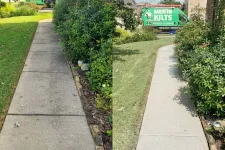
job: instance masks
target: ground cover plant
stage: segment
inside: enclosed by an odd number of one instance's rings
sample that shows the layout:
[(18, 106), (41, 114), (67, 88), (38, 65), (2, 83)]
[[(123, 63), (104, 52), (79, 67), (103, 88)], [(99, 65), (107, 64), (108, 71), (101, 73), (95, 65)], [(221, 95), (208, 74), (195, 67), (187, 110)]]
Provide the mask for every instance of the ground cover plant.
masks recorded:
[[(19, 78), (27, 55), (37, 27), (38, 23), (39, 20), (47, 18), (51, 18), (52, 14), (48, 13), (42, 14), (44, 13), (39, 13), (38, 15), (34, 16), (20, 17), (16, 17), (0, 19), (0, 36), (1, 34), (0, 43), (0, 98), (0, 115), (2, 116), (7, 111), (7, 107), (5, 106), (9, 105), (11, 100)], [(1, 117), (1, 125), (4, 118), (5, 117)]]

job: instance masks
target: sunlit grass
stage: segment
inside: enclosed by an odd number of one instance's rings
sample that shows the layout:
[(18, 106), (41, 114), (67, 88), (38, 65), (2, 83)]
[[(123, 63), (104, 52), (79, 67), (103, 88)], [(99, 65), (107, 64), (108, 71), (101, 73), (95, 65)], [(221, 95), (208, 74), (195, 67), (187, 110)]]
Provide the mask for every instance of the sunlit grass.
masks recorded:
[(38, 15), (34, 16), (28, 16), (16, 17), (0, 19), (0, 116), (2, 116), (6, 106), (10, 103), (16, 86), (22, 70), (25, 60), (38, 24), (39, 20), (52, 17), (52, 13), (38, 13)]

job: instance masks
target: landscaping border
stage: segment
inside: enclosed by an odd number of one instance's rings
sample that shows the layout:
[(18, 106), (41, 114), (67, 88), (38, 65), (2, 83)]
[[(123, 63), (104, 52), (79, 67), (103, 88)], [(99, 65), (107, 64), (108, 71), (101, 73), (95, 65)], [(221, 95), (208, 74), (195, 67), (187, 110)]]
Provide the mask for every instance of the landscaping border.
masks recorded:
[(106, 149), (103, 140), (103, 136), (101, 132), (101, 129), (97, 123), (99, 121), (96, 121), (97, 116), (94, 115), (96, 114), (93, 114), (94, 109), (97, 109), (89, 105), (88, 98), (86, 96), (83, 86), (81, 82), (81, 74), (84, 73), (84, 72), (79, 69), (78, 71), (74, 70), (74, 66), (75, 67), (71, 62), (68, 62), (69, 65), (73, 76), (76, 87), (78, 91), (79, 96), (82, 102), (83, 108), (86, 115), (88, 125), (92, 135), (95, 145), (95, 149), (98, 150), (104, 150)]
[(213, 122), (219, 122), (221, 123), (221, 127), (216, 130), (223, 129), (225, 129), (225, 121), (221, 120), (217, 119), (219, 120), (213, 120), (215, 119), (209, 120), (205, 119), (202, 115), (200, 118), (202, 126), (203, 126), (203, 128), (208, 144), (210, 150), (223, 150), (218, 146), (222, 146), (220, 145), (218, 145), (220, 140), (215, 139), (211, 133), (208, 132), (211, 130), (216, 128), (214, 127), (213, 126)]

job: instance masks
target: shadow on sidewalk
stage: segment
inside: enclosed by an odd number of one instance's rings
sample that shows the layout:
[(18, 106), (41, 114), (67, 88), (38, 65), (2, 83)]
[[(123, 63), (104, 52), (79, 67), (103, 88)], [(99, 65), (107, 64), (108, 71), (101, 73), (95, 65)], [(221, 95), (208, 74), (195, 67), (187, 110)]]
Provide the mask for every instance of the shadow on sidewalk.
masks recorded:
[[(192, 102), (190, 91), (188, 85), (184, 85), (183, 87), (179, 89), (179, 91), (175, 97), (172, 99), (175, 101), (179, 104), (184, 106), (189, 113), (194, 117), (197, 117), (197, 115), (195, 107), (193, 101)], [(174, 64), (169, 66), (168, 72), (169, 74), (172, 78), (176, 78), (179, 82), (185, 82), (185, 79), (183, 78), (181, 68), (180, 70), (178, 63), (177, 65), (177, 60), (174, 56), (170, 56), (170, 60), (175, 63)]]
[(185, 86), (181, 88), (180, 87), (179, 92), (173, 99), (175, 101), (179, 104), (184, 106), (189, 113), (194, 117), (195, 117), (199, 116), (197, 115), (195, 107), (193, 102), (191, 98), (188, 86)]

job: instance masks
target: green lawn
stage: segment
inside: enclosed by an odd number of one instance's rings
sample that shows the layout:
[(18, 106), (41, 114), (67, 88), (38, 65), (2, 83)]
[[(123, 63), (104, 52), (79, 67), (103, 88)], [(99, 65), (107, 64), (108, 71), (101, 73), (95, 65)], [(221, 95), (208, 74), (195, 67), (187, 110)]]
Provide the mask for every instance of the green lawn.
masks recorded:
[[(30, 16), (14, 17), (10, 18), (0, 19), (0, 116), (4, 116), (2, 115), (7, 111), (7, 107), (6, 107), (10, 102), (12, 98), (13, 94), (19, 78), (29, 49), (39, 20), (52, 17), (52, 13), (38, 13), (38, 15), (34, 16)], [(1, 117), (0, 123), (2, 121), (4, 117)]]
[(135, 149), (140, 128), (146, 103), (147, 98), (151, 80), (153, 73), (158, 49), (163, 46), (173, 43), (174, 38), (169, 37), (165, 37), (155, 41), (140, 42), (116, 46), (114, 52), (113, 75), (113, 144), (114, 150), (131, 150)]

